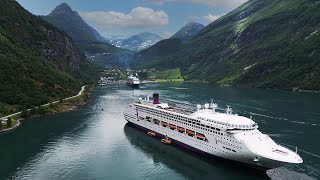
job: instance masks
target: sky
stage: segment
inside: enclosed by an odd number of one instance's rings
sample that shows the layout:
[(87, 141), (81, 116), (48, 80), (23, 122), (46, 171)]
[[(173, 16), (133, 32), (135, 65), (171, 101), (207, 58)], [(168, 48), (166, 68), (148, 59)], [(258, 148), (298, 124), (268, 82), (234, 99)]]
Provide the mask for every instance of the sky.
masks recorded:
[(36, 15), (48, 15), (55, 7), (64, 2), (68, 4), (72, 9), (78, 12), (87, 23), (98, 30), (104, 37), (117, 36), (129, 36), (143, 32), (149, 32), (156, 33), (165, 38), (168, 38), (176, 32), (187, 23), (192, 21), (207, 25), (235, 8), (247, 0), (16, 0), (26, 9)]

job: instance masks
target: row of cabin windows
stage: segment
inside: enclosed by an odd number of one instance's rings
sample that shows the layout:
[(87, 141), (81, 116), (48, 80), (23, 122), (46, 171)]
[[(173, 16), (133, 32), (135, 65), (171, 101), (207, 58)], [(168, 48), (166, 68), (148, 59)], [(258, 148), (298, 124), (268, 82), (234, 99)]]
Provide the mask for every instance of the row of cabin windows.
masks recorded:
[[(178, 130), (178, 126), (174, 127), (176, 128), (168, 127), (172, 130), (176, 130), (181, 133), (186, 133), (186, 130), (182, 131)], [(160, 120), (156, 119), (153, 118), (153, 123), (159, 125), (160, 125)], [(149, 122), (152, 122), (151, 119), (152, 118), (147, 116), (145, 119)], [(197, 139), (206, 141), (208, 142), (207, 138), (203, 139), (197, 137)], [(166, 124), (167, 125), (162, 124), (163, 127), (167, 127), (170, 125)], [(144, 118), (140, 117), (139, 118), (140, 120), (144, 120)], [(189, 136), (193, 136), (195, 135), (190, 135), (187, 133)], [(182, 126), (181, 128), (183, 128)]]
[[(192, 118), (187, 118), (179, 115), (175, 115), (168, 113), (165, 112), (165, 114), (171, 118), (172, 118), (171, 120), (178, 122), (195, 127), (205, 130), (209, 132), (213, 132), (213, 130), (220, 131), (222, 131), (218, 128), (217, 128), (210, 126), (202, 124), (200, 124), (200, 121), (191, 119)], [(158, 111), (153, 110), (149, 108), (142, 107), (138, 107), (138, 110), (146, 113), (150, 113), (161, 117), (166, 119), (170, 119), (168, 117), (159, 115)], [(191, 125), (193, 124), (199, 125), (197, 126)], [(201, 128), (200, 126), (204, 127), (206, 128)], [(184, 118), (186, 119), (183, 119)], [(207, 128), (209, 129), (206, 129)]]
[(236, 150), (231, 149), (227, 147), (222, 146), (224, 147), (223, 148), (233, 152), (236, 152)]
[(255, 125), (245, 125), (231, 124), (227, 123), (214, 120), (202, 118), (203, 117), (199, 117), (198, 119), (206, 121), (213, 123), (222, 125), (227, 126), (233, 128), (240, 128), (252, 130)]
[[(217, 134), (223, 136), (223, 133), (222, 133), (208, 129), (203, 128), (193, 125), (188, 124), (186, 123), (180, 122), (181, 123), (186, 124), (184, 125), (189, 125), (189, 126), (198, 128), (204, 130), (208, 131), (209, 132)], [(161, 122), (157, 119), (153, 118), (153, 123), (159, 125), (160, 123)], [(146, 119), (148, 122), (152, 122), (151, 120), (152, 118), (148, 116), (147, 115)], [(163, 127), (167, 127), (169, 125), (162, 125)], [(140, 119), (143, 119), (141, 116)], [(180, 121), (177, 121), (175, 122), (179, 122)]]
[(160, 111), (158, 110), (154, 110), (150, 108), (142, 107), (138, 106), (138, 110), (143, 109), (148, 111), (149, 112), (155, 113), (156, 114), (161, 116), (159, 117), (169, 116), (170, 118), (177, 119), (185, 121), (192, 121), (197, 123), (201, 123), (199, 122), (201, 121), (190, 118), (179, 115), (174, 115), (170, 113), (166, 112), (162, 112), (160, 109)]
[[(183, 124), (198, 128), (206, 131), (218, 134), (223, 136), (223, 133), (217, 132), (215, 131), (220, 131), (220, 129), (219, 128), (209, 127), (211, 126), (206, 126), (202, 124), (192, 122), (192, 124), (189, 124), (185, 122), (173, 119), (173, 121), (179, 122)], [(163, 117), (166, 119), (169, 119), (165, 117)], [(146, 112), (144, 111), (142, 110), (142, 112)], [(199, 126), (201, 125), (202, 127)]]
[[(162, 115), (166, 115), (174, 119), (180, 120), (195, 124), (195, 121), (197, 125), (205, 126), (205, 125), (202, 124), (201, 125), (199, 120), (195, 120), (190, 118), (179, 115), (174, 115), (170, 113), (154, 110), (153, 109), (144, 107), (139, 107), (138, 105), (138, 109), (144, 109), (150, 111), (155, 114), (160, 115), (160, 117), (165, 118), (167, 118), (166, 117)], [(204, 120), (210, 122), (217, 124), (223, 125), (234, 128), (243, 128), (243, 130), (250, 131), (248, 130), (253, 130), (255, 125), (243, 125), (231, 124), (218, 121), (209, 119), (204, 119), (206, 118), (199, 117), (198, 119)], [(219, 128), (215, 128), (210, 126), (206, 126), (208, 128), (215, 129), (218, 131), (220, 131), (220, 129)]]

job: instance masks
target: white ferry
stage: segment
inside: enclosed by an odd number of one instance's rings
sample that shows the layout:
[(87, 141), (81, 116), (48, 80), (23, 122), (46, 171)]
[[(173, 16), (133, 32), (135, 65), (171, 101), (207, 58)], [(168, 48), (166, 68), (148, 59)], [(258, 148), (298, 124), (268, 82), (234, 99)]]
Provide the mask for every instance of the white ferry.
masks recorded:
[(141, 98), (127, 107), (123, 113), (126, 120), (133, 125), (147, 132), (149, 135), (161, 137), (163, 142), (167, 144), (173, 143), (193, 151), (210, 156), (218, 157), (242, 163), (255, 168), (264, 170), (283, 166), (287, 164), (298, 164), (303, 162), (302, 158), (295, 152), (274, 142), (268, 135), (261, 133), (258, 129), (258, 125), (250, 118), (243, 117), (233, 113), (230, 107), (226, 108), (225, 112), (217, 112), (218, 105), (212, 102), (211, 104), (197, 105), (197, 110), (192, 110), (185, 108), (170, 106), (166, 103), (160, 103), (159, 96), (156, 92), (153, 96), (153, 101), (149, 101), (149, 96), (145, 99)]
[(136, 76), (130, 75), (127, 79), (127, 84), (130, 86), (135, 87), (139, 87), (140, 85), (140, 81), (138, 77)]

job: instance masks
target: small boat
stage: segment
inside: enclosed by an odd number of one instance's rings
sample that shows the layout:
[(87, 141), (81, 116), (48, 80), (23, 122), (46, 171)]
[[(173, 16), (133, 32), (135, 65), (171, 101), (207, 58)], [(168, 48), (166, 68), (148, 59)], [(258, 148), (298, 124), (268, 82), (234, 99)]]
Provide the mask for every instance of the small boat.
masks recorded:
[(161, 123), (163, 127), (167, 127), (168, 123), (163, 121)]
[(169, 124), (170, 129), (176, 129), (176, 126), (173, 124)]
[(161, 140), (162, 143), (167, 144), (171, 144), (171, 140), (167, 138), (165, 138)]
[(184, 132), (185, 130), (185, 129), (181, 127), (177, 127), (177, 130), (180, 132)]
[(160, 121), (156, 119), (153, 120), (154, 124), (155, 124), (159, 125), (160, 123)]
[(149, 131), (147, 134), (153, 137), (156, 136), (156, 133), (152, 131)]
[(195, 134), (195, 132), (191, 130), (189, 130), (187, 129), (186, 131), (189, 136), (194, 136)]
[(199, 133), (196, 134), (198, 135), (196, 135), (198, 139), (205, 140), (206, 138), (203, 134)]

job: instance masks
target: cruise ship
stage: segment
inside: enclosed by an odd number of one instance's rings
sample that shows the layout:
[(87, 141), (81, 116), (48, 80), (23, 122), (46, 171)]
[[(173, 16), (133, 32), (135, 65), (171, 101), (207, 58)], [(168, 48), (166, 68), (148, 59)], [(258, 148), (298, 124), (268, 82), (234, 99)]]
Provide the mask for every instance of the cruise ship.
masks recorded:
[(140, 81), (138, 77), (136, 76), (130, 75), (127, 79), (127, 84), (130, 86), (135, 87), (139, 87), (140, 85)]
[(132, 125), (145, 131), (148, 135), (163, 138), (161, 141), (167, 144), (175, 144), (192, 151), (209, 156), (222, 158), (240, 163), (257, 169), (264, 170), (280, 167), (289, 164), (299, 164), (303, 162), (302, 158), (297, 154), (297, 150), (293, 151), (274, 142), (268, 135), (261, 133), (258, 129), (258, 125), (250, 118), (244, 117), (233, 113), (229, 106), (223, 111), (219, 110), (218, 105), (212, 101), (210, 104), (198, 105), (193, 109), (175, 106), (160, 102), (159, 98), (159, 94), (155, 93), (153, 96), (153, 100), (149, 100), (149, 95), (145, 99), (140, 98), (136, 101), (128, 105), (123, 113), (125, 119)]

